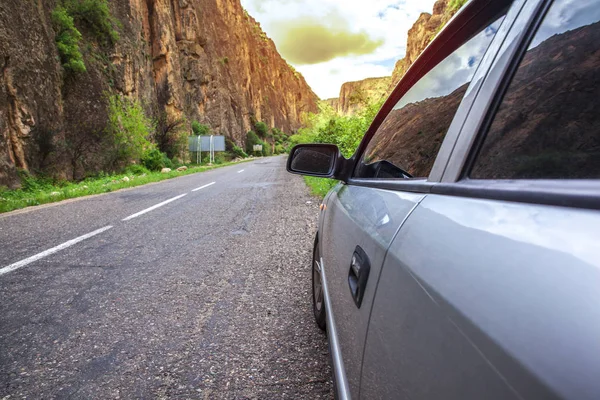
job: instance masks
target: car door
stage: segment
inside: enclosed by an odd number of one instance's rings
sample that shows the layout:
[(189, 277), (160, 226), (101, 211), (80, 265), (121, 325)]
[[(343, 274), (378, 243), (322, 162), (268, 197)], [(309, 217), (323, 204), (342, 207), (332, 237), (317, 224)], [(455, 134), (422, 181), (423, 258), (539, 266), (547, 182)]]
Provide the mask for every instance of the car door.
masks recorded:
[[(503, 22), (506, 6), (484, 8), (478, 5), (457, 20), (459, 28), (454, 34), (445, 33), (456, 41), (450, 46), (446, 40), (430, 49), (425, 59), (417, 62), (407, 77), (415, 83), (407, 85), (400, 83), (386, 104), (389, 111), (375, 120), (381, 121), (366, 136), (362, 146), (366, 148), (349, 185), (339, 184), (329, 196), (320, 231), (321, 251), (331, 304), (330, 312), (334, 318), (342, 362), (350, 395), (358, 399), (364, 347), (373, 299), (387, 250), (402, 223), (429, 191), (436, 179), (431, 174), (437, 157), (437, 169), (443, 171), (444, 156), (436, 157), (438, 153), (450, 154), (440, 149), (442, 142), (450, 149), (462, 122), (455, 115), (465, 116), (473, 97), (467, 89), (483, 58), (493, 59), (486, 52)], [(364, 289), (362, 304), (358, 304), (353, 294), (353, 259), (370, 265), (370, 273)], [(483, 12), (490, 21), (468, 29), (462, 24)], [(466, 57), (469, 62), (463, 63), (461, 57)], [(433, 119), (437, 112), (439, 118)]]
[(526, 399), (531, 398), (600, 399), (600, 306), (600, 128), (600, 0), (556, 0), (552, 2), (528, 1), (515, 21), (483, 84), (453, 149), (442, 178), (402, 226), (391, 245), (384, 262), (369, 325), (362, 371), (360, 398), (429, 399)]
[[(369, 315), (381, 266), (390, 243), (404, 219), (423, 196), (409, 193), (401, 194), (388, 190), (350, 185), (339, 184), (328, 196), (320, 230), (319, 239), (331, 305), (330, 318), (334, 318), (347, 386), (351, 397), (358, 398), (362, 352), (367, 331)], [(363, 275), (360, 283), (358, 275)]]

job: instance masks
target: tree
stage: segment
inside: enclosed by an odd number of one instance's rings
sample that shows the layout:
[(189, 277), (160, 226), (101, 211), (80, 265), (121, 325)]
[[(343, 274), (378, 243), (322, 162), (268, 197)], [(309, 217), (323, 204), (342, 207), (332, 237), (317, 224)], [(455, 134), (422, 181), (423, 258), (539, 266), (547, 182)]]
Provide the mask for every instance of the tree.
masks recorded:
[(185, 147), (187, 143), (187, 133), (185, 127), (187, 121), (183, 118), (178, 118), (170, 121), (164, 112), (158, 120), (157, 126), (154, 138), (156, 144), (160, 150), (162, 152), (166, 153), (169, 158), (172, 158), (179, 155)]

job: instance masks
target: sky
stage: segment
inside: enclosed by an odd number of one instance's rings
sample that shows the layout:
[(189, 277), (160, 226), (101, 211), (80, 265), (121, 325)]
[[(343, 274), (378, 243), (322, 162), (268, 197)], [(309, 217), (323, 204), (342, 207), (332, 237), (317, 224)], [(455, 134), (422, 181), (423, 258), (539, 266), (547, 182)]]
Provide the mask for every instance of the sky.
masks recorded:
[(345, 82), (391, 75), (396, 61), (405, 56), (407, 32), (422, 12), (432, 12), (434, 0), (242, 0), (242, 5), (260, 24), (269, 37), (273, 39), (281, 55), (303, 75), (316, 94), (322, 99), (338, 97), (341, 85)]

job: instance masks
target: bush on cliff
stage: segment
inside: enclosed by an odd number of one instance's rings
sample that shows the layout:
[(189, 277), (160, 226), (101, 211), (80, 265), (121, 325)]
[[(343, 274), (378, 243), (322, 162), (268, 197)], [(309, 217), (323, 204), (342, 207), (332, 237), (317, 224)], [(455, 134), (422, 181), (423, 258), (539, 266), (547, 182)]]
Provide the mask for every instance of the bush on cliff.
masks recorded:
[(67, 11), (77, 22), (86, 24), (91, 30), (97, 39), (105, 43), (114, 44), (119, 40), (119, 35), (113, 26), (120, 25), (111, 15), (107, 0), (65, 0), (64, 4)]
[(154, 124), (151, 119), (147, 117), (141, 105), (138, 101), (128, 99), (119, 95), (112, 95), (108, 97), (108, 114), (107, 133), (112, 140), (113, 158), (113, 167), (117, 167), (121, 163), (128, 163), (132, 161), (139, 161), (144, 153), (154, 148), (154, 145), (149, 140), (155, 129)]
[(208, 135), (210, 132), (210, 127), (207, 125), (201, 124), (197, 121), (193, 121), (191, 127), (192, 125), (192, 130), (195, 136), (201, 136)]
[(255, 123), (255, 131), (259, 137), (264, 138), (267, 136), (269, 128), (268, 127), (266, 124), (266, 123), (258, 121), (258, 122)]
[(56, 34), (55, 40), (62, 65), (67, 73), (77, 73), (86, 72), (86, 68), (84, 63), (82, 54), (79, 47), (79, 43), (82, 37), (81, 34), (74, 25), (74, 21), (65, 8), (61, 6), (57, 6), (52, 12), (51, 18)]

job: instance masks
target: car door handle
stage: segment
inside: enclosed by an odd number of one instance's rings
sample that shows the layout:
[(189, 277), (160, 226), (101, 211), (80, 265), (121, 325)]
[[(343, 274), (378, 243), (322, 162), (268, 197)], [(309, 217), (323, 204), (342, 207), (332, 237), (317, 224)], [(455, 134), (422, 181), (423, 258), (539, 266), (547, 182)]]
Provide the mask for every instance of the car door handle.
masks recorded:
[(361, 306), (368, 279), (370, 271), (370, 262), (367, 255), (360, 246), (357, 245), (352, 257), (348, 278), (349, 285), (351, 294), (357, 307), (360, 308)]

